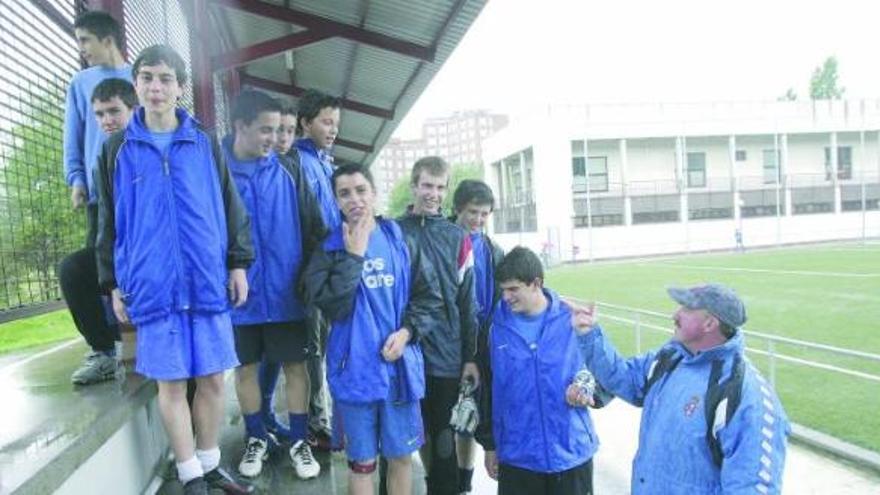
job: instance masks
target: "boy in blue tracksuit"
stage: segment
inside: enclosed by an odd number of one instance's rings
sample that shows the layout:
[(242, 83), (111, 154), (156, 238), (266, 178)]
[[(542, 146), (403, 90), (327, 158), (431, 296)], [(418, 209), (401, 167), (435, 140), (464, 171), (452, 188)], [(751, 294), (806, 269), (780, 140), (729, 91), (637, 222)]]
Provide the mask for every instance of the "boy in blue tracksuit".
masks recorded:
[[(248, 219), (216, 141), (184, 110), (176, 107), (186, 80), (186, 67), (181, 57), (172, 48), (159, 44), (143, 50), (132, 67), (140, 107), (126, 128), (107, 139), (99, 161), (99, 229), (96, 248), (99, 282), (111, 295), (114, 313), (121, 322), (130, 322), (137, 327), (136, 371), (158, 381), (158, 405), (177, 463), (177, 472), (187, 494), (206, 494), (209, 487), (223, 488), (231, 493), (249, 493), (249, 488), (238, 484), (220, 469), (219, 430), (224, 409), (223, 372), (238, 366), (229, 307), (244, 304), (249, 289), (245, 271), (254, 259)], [(187, 379), (195, 378), (197, 387), (191, 410), (187, 402)]]
[(247, 433), (247, 446), (238, 471), (247, 478), (259, 475), (264, 461), (268, 456), (269, 435), (260, 410), (261, 400), (257, 371), (261, 359), (283, 365), (286, 379), (286, 393), (290, 422), (289, 436), (291, 461), (298, 477), (306, 479), (318, 476), (320, 469), (306, 441), (307, 427), (308, 376), (305, 361), (309, 355), (305, 307), (297, 290), (297, 282), (305, 260), (324, 235), (323, 222), (313, 197), (304, 185), (299, 167), (285, 157), (280, 157), (273, 151), (282, 108), (275, 99), (260, 91), (245, 91), (238, 96), (232, 111), (233, 134), (224, 140), (223, 151), (238, 191), (250, 216), (256, 259), (248, 270), (249, 297), (246, 303), (233, 311), (232, 318), (235, 329), (236, 349), (241, 366), (236, 371), (236, 389)]
[(484, 384), (482, 418), (475, 437), (485, 450), (485, 465), (490, 477), (498, 480), (498, 494), (539, 495), (548, 494), (569, 495), (592, 493), (592, 458), (599, 445), (588, 410), (583, 405), (570, 403), (565, 394), (584, 362), (572, 325), (572, 312), (556, 293), (543, 287), (543, 267), (537, 255), (523, 247), (516, 247), (504, 257), (495, 271), (502, 299), (494, 311), (488, 332), (482, 336), (479, 356)]
[[(103, 81), (113, 79), (131, 82), (131, 67), (127, 64), (121, 51), (121, 29), (117, 21), (108, 13), (100, 11), (87, 11), (77, 16), (74, 22), (74, 31), (80, 54), (89, 67), (75, 74), (69, 84), (64, 105), (65, 113), (63, 139), (64, 175), (71, 192), (71, 203), (74, 209), (86, 207), (87, 230), (85, 247), (65, 258), (59, 268), (59, 284), (75, 325), (91, 348), (87, 358), (71, 377), (73, 384), (84, 385), (96, 383), (113, 378), (119, 369), (115, 347), (120, 338), (118, 326), (108, 317), (111, 310), (97, 289), (97, 275), (94, 263), (98, 208), (94, 173), (103, 142), (107, 136), (94, 112), (95, 90)], [(120, 107), (121, 114), (127, 112)]]
[[(632, 470), (632, 494), (780, 494), (789, 426), (786, 415), (770, 384), (765, 381), (745, 357), (741, 326), (746, 320), (745, 305), (730, 288), (715, 284), (686, 289), (670, 288), (669, 295), (681, 306), (674, 315), (675, 337), (659, 350), (626, 359), (619, 354), (599, 326), (595, 325), (590, 308), (575, 308), (575, 325), (587, 364), (604, 387), (626, 401), (643, 407), (638, 447)], [(734, 389), (723, 384), (736, 384)]]
[(304, 278), (309, 299), (332, 320), (327, 350), (328, 381), (335, 408), (335, 435), (343, 434), (350, 468), (349, 494), (371, 494), (373, 490), (372, 474), (379, 454), (389, 461), (388, 489), (393, 495), (408, 494), (411, 489), (411, 455), (424, 443), (419, 402), (425, 391), (424, 363), (417, 337), (434, 309), (442, 306), (439, 293), (430, 283), (430, 268), (417, 250), (407, 243), (396, 222), (374, 216), (375, 190), (368, 170), (357, 165), (344, 165), (333, 173), (332, 182), (344, 222), (328, 236), (323, 246), (311, 258)]
[[(341, 218), (330, 181), (333, 170), (330, 151), (337, 136), (340, 122), (340, 102), (339, 98), (314, 90), (307, 90), (300, 98), (296, 110), (289, 108), (282, 111), (281, 121), (276, 133), (276, 151), (287, 154), (290, 159), (299, 164), (307, 188), (315, 196), (325, 225), (330, 232), (341, 224)], [(315, 351), (308, 359), (307, 364), (310, 380), (309, 419), (309, 441), (312, 446), (325, 450), (329, 449), (331, 432), (329, 415), (325, 405), (323, 351), (327, 339), (328, 322), (313, 308), (306, 308), (309, 312), (308, 318), (310, 345)], [(263, 396), (263, 416), (271, 431), (282, 433), (285, 429), (276, 420), (271, 408), (272, 399), (279, 372), (277, 365), (264, 363), (260, 371), (260, 383)], [(294, 142), (293, 135), (300, 136)]]
[[(453, 195), (453, 207), (455, 214), (449, 219), (468, 231), (471, 243), (474, 261), (473, 273), (477, 310), (478, 328), (485, 331), (496, 303), (501, 295), (494, 279), (495, 269), (504, 256), (503, 250), (492, 241), (485, 231), (487, 221), (494, 209), (494, 195), (488, 185), (480, 180), (466, 179), (459, 183)], [(474, 466), (474, 437), (456, 433), (456, 446), (459, 471), (459, 493), (467, 493), (471, 491)]]

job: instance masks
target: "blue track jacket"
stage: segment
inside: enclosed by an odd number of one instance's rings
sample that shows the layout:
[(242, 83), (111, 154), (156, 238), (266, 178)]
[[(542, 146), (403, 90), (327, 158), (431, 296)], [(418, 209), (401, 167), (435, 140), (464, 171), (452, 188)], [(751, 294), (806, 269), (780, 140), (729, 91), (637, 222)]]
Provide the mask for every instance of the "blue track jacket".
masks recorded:
[[(430, 282), (433, 276), (430, 265), (425, 264), (419, 252), (407, 244), (398, 224), (378, 217), (376, 229), (382, 229), (392, 247), (395, 284), (395, 303), (393, 308), (372, 308), (367, 297), (364, 277), (364, 258), (351, 254), (345, 250), (341, 226), (330, 233), (323, 245), (323, 250), (318, 249), (309, 261), (305, 276), (305, 283), (308, 302), (313, 303), (332, 321), (327, 348), (327, 379), (334, 400), (357, 403), (364, 403), (383, 400), (398, 402), (408, 402), (423, 399), (425, 390), (424, 360), (418, 338), (420, 329), (424, 328), (435, 307), (442, 306), (439, 292)], [(412, 338), (402, 357), (393, 363), (386, 362), (380, 354), (388, 335), (402, 327), (410, 329)], [(395, 328), (379, 328), (374, 312), (394, 311), (396, 323)]]
[(247, 273), (249, 291), (246, 303), (232, 312), (233, 324), (246, 325), (274, 322), (300, 321), (306, 318), (305, 308), (297, 288), (300, 273), (311, 250), (323, 237), (323, 221), (313, 196), (302, 184), (302, 178), (289, 160), (271, 152), (268, 156), (242, 163), (236, 159), (232, 150), (233, 142), (231, 136), (223, 141), (223, 151), (233, 179), (251, 222), (251, 232), (256, 258)]
[(110, 137), (104, 146), (99, 163), (99, 228), (96, 248), (100, 284), (106, 290), (120, 287), (130, 319), (136, 325), (154, 320), (174, 312), (189, 311), (215, 313), (229, 310), (227, 288), (228, 268), (248, 268), (254, 258), (248, 219), (217, 144), (185, 110), (177, 109), (178, 124), (166, 157), (154, 144), (144, 122), (144, 109), (140, 108), (126, 128)]
[[(671, 341), (664, 346), (674, 349), (682, 358), (680, 363), (652, 386), (645, 398), (643, 391), (651, 367), (655, 362), (656, 351), (628, 359), (622, 358), (599, 327), (579, 338), (587, 364), (603, 387), (622, 399), (634, 404), (643, 403), (638, 450), (632, 467), (632, 494), (753, 494), (780, 493), (786, 448), (786, 441), (790, 428), (786, 415), (772, 388), (747, 360), (740, 405), (717, 433), (724, 459), (721, 468), (716, 467), (709, 448), (704, 403), (712, 362), (717, 359), (724, 359), (722, 379), (729, 375), (734, 356), (745, 350), (741, 331), (724, 344), (693, 355), (679, 342)], [(716, 413), (716, 425), (723, 413)]]
[(588, 409), (568, 406), (564, 395), (576, 373), (584, 367), (584, 360), (571, 324), (571, 312), (553, 291), (544, 289), (549, 303), (540, 335), (534, 346), (528, 343), (516, 328), (517, 321), (506, 302), (501, 301), (495, 309), (486, 339), (479, 356), (484, 384), (491, 384), (490, 397), (481, 400), (481, 421), (476, 440), (487, 450), (496, 450), (500, 463), (540, 473), (559, 473), (589, 462), (599, 445)]

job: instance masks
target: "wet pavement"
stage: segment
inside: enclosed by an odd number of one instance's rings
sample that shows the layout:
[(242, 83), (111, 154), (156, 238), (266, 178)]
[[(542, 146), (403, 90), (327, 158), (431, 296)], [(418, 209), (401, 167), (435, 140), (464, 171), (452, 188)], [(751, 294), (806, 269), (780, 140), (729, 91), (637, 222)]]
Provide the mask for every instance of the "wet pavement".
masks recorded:
[(78, 452), (93, 451), (107, 440), (121, 425), (136, 402), (142, 403), (154, 395), (155, 385), (134, 374), (120, 375), (114, 380), (87, 387), (76, 387), (71, 384), (69, 377), (85, 355), (87, 348), (82, 342), (74, 341), (5, 356), (0, 361), (0, 398), (4, 405), (0, 409), (0, 478), (4, 490), (11, 491), (28, 482), (33, 488), (35, 479), (46, 486), (54, 486), (57, 477), (64, 480), (77, 467)]
[[(77, 466), (63, 460), (73, 447), (82, 453), (98, 447), (120, 426), (126, 413), (154, 395), (155, 386), (134, 374), (103, 384), (86, 387), (75, 387), (68, 382), (70, 375), (85, 354), (87, 348), (80, 341), (0, 357), (0, 399), (6, 404), (0, 410), (0, 493), (13, 490), (34, 477), (62, 476)], [(791, 442), (786, 466), (784, 494), (880, 494), (880, 473), (862, 468)], [(614, 401), (604, 409), (592, 412), (602, 444), (595, 460), (595, 492), (601, 494), (629, 493), (630, 464), (637, 442), (639, 410), (619, 401)], [(316, 479), (307, 481), (297, 480), (285, 450), (273, 455), (260, 477), (254, 481), (260, 493), (346, 494), (348, 469), (343, 454), (315, 453), (322, 467), (322, 474)], [(243, 428), (231, 379), (227, 379), (227, 413), (221, 444), (224, 465), (234, 472), (244, 447)], [(487, 477), (478, 451), (474, 481), (474, 494), (495, 494), (495, 483)], [(424, 471), (414, 455), (414, 494), (424, 494)], [(167, 480), (158, 491), (162, 495), (181, 494), (181, 486), (174, 480)], [(164, 475), (173, 479), (172, 469)]]

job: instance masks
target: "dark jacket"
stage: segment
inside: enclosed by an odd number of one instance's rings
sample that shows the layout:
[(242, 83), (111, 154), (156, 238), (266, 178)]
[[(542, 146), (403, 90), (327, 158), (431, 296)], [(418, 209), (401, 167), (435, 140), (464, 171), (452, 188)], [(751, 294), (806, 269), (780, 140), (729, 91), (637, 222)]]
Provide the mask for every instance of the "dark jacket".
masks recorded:
[(314, 197), (302, 177), (300, 167), (287, 157), (280, 157), (273, 152), (255, 161), (243, 163), (236, 160), (232, 150), (232, 138), (227, 138), (223, 144), (224, 154), (241, 199), (249, 214), (256, 258), (247, 273), (249, 287), (248, 298), (245, 304), (233, 310), (232, 316), (234, 324), (241, 325), (288, 321), (300, 321), (306, 318), (305, 308), (297, 289), (299, 276), (312, 252), (325, 235), (323, 220)]
[(407, 238), (420, 247), (424, 255), (430, 262), (436, 274), (436, 284), (440, 290), (444, 305), (432, 315), (430, 327), (420, 333), (425, 351), (426, 375), (449, 378), (460, 378), (463, 364), (475, 361), (477, 327), (476, 307), (473, 274), (473, 255), (469, 236), (464, 230), (441, 215), (414, 215), (410, 210), (398, 220)]
[(254, 258), (248, 217), (233, 183), (217, 142), (183, 109), (176, 110), (180, 125), (174, 132), (167, 158), (155, 146), (144, 122), (144, 109), (139, 109), (127, 127), (109, 138), (105, 143), (99, 160), (99, 227), (96, 249), (99, 283), (106, 290), (120, 287), (130, 318), (134, 324), (144, 323), (178, 311), (222, 312), (229, 309), (227, 290), (228, 269), (249, 267)]
[[(394, 272), (387, 274), (394, 277), (394, 308), (374, 308), (367, 296), (368, 287), (365, 281), (365, 258), (350, 253), (345, 250), (341, 227), (333, 231), (311, 258), (304, 274), (308, 302), (318, 307), (331, 321), (331, 329), (327, 346), (327, 379), (334, 400), (359, 403), (383, 400), (406, 402), (422, 399), (425, 390), (424, 363), (418, 336), (430, 323), (430, 317), (441, 304), (439, 293), (431, 282), (433, 278), (431, 267), (421, 255), (417, 247), (407, 244), (399, 227), (394, 221), (377, 218), (377, 227), (386, 235), (392, 250), (391, 259)], [(393, 363), (385, 362), (381, 355), (381, 350), (387, 337), (403, 326), (410, 330), (412, 338), (402, 357)], [(380, 328), (378, 312), (394, 312), (395, 328)]]
[(481, 402), (481, 421), (476, 434), (477, 441), (487, 450), (496, 450), (500, 463), (540, 473), (556, 473), (577, 467), (591, 459), (600, 445), (587, 408), (568, 406), (564, 394), (576, 375), (585, 365), (576, 334), (571, 325), (571, 313), (554, 292), (544, 289), (549, 302), (544, 318), (543, 330), (534, 346), (526, 341), (517, 329), (517, 318), (503, 300), (495, 309), (489, 330), (482, 341), (480, 359), (484, 398)]
[(335, 196), (330, 179), (333, 171), (329, 155), (323, 150), (319, 150), (310, 138), (299, 138), (294, 143), (287, 155), (299, 162), (305, 182), (314, 195), (322, 213), (325, 226), (332, 231), (342, 222), (341, 215), (335, 200)]

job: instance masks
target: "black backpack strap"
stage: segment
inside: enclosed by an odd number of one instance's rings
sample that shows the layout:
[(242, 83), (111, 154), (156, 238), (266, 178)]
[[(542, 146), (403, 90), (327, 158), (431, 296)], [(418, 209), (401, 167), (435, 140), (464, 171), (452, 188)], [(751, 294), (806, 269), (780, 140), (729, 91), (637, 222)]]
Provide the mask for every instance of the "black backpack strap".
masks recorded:
[[(723, 462), (723, 453), (716, 434), (719, 429), (724, 426), (733, 415), (741, 402), (742, 388), (745, 370), (745, 364), (741, 355), (737, 354), (734, 358), (730, 376), (722, 383), (720, 379), (724, 363), (721, 359), (713, 361), (705, 400), (706, 436), (709, 448), (715, 465), (720, 469)], [(724, 417), (719, 419), (717, 415), (719, 407), (725, 399)]]
[(650, 390), (653, 385), (667, 374), (671, 373), (681, 361), (683, 357), (675, 353), (673, 349), (669, 348), (664, 348), (659, 351), (654, 361), (647, 377), (646, 382), (643, 388), (642, 398), (636, 402), (637, 406), (641, 407)]

